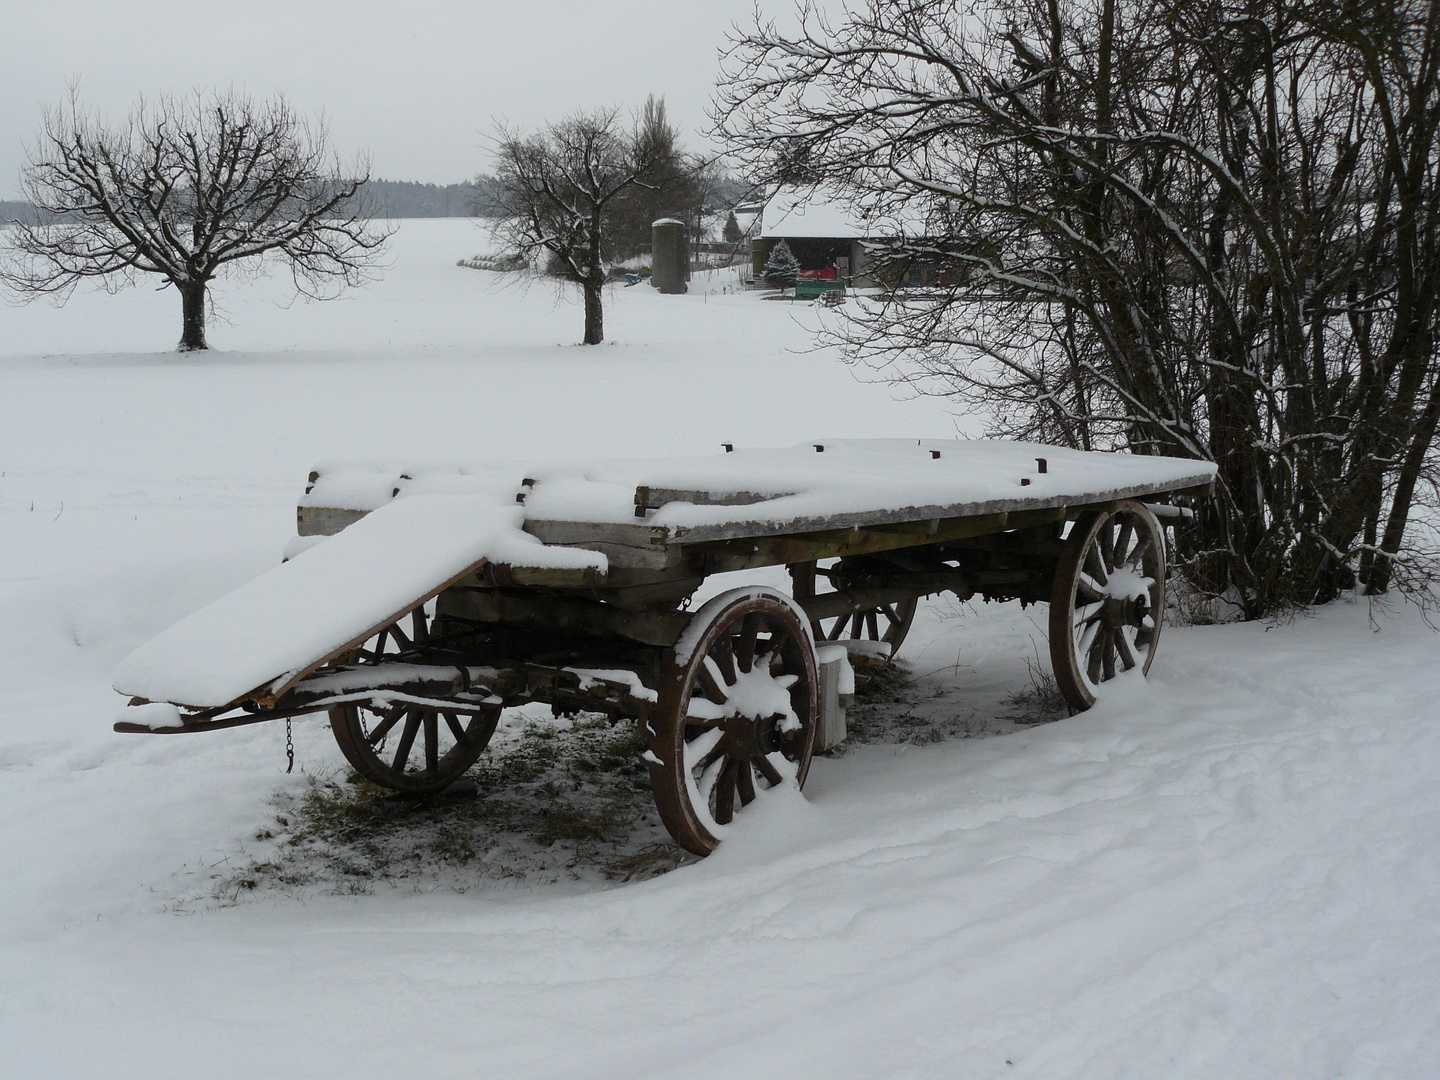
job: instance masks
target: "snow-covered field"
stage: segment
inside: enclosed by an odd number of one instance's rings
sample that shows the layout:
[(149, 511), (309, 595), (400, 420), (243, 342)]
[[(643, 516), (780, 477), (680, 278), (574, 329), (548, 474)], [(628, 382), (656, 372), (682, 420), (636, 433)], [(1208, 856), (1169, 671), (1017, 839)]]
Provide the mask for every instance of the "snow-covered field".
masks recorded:
[(869, 740), (814, 765), (805, 795), (744, 814), (716, 856), (643, 880), (610, 879), (578, 859), (579, 841), (527, 842), (530, 863), (497, 875), (437, 860), (355, 892), (322, 875), (216, 889), (273, 847), (277, 809), (301, 805), (312, 781), (340, 775), (340, 754), (318, 720), (296, 724), (297, 773), (286, 776), (282, 724), (172, 739), (113, 735), (110, 671), (138, 643), (278, 560), (307, 471), (319, 459), (685, 455), (837, 437), (951, 437), (958, 425), (935, 400), (898, 401), (806, 344), (812, 309), (729, 293), (723, 278), (680, 298), (621, 288), (606, 303), (608, 345), (579, 348), (580, 313), (544, 288), (497, 288), (499, 276), (454, 266), (486, 243), (465, 221), (405, 222), (384, 281), (330, 305), (286, 304), (278, 280), (224, 287), (208, 356), (174, 355), (180, 307), (172, 293), (78, 294), (66, 309), (0, 307), (0, 843), (0, 1077), (52, 1077), (1436, 1077), (1440, 1063), (1440, 639), (1411, 610), (1344, 603), (1286, 624), (1168, 629), (1150, 681), (1120, 687), (1087, 715), (1041, 725), (1024, 695), (1044, 616), (1010, 607), (926, 607), (902, 653), (913, 675), (869, 708)]

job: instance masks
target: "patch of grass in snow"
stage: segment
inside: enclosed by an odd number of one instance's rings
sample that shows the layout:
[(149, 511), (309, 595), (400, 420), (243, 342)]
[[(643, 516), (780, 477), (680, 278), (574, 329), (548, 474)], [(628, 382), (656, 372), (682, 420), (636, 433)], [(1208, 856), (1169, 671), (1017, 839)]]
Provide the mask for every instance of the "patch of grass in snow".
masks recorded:
[(594, 887), (656, 876), (693, 859), (670, 841), (654, 810), (640, 733), (632, 723), (613, 725), (604, 717), (583, 715), (572, 720), (530, 719), (491, 746), (464, 779), (440, 794), (421, 798), (394, 794), (352, 774), (311, 775), (304, 790), (275, 795), (272, 820), (254, 833), (257, 848), (237, 864), (234, 859), (213, 880), (209, 900), (226, 905), (267, 893), (369, 893), (382, 886), (460, 892), (519, 883), (570, 883)]
[(957, 739), (966, 739), (999, 733), (987, 719), (972, 709), (961, 708), (949, 695), (945, 687), (917, 678), (912, 669), (902, 661), (897, 661), (869, 673), (857, 686), (854, 702), (847, 713), (847, 740), (828, 754), (841, 757), (851, 747), (868, 744), (897, 744), (926, 745)]
[[(235, 904), (259, 897), (370, 893), (381, 887), (454, 891), (548, 884), (584, 889), (653, 877), (694, 860), (669, 839), (655, 812), (639, 729), (592, 713), (561, 720), (544, 711), (507, 713), (491, 746), (462, 781), (437, 795), (422, 798), (395, 794), (346, 771), (312, 774), (303, 789), (278, 792), (272, 799), (272, 817), (255, 831), (249, 849), (215, 867), (206, 894), (173, 904), (179, 912), (204, 904)], [(1031, 667), (1031, 685), (1005, 701), (1022, 713), (1013, 716), (957, 693), (952, 681), (919, 676), (901, 661), (873, 672), (859, 687), (848, 717), (848, 738), (830, 757), (867, 743), (923, 745), (1002, 734), (1020, 725), (1067, 715), (1047, 670)]]
[(1004, 704), (1012, 710), (1008, 718), (1021, 725), (1036, 725), (1063, 719), (1071, 715), (1071, 709), (1059, 688), (1050, 666), (1038, 657), (1033, 661), (1026, 659), (1027, 685), (1006, 697)]

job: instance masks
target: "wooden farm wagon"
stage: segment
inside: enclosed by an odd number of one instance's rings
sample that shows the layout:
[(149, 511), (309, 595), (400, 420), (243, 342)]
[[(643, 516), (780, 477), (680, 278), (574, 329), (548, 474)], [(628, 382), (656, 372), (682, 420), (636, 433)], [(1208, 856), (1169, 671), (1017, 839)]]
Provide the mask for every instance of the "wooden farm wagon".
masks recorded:
[[(400, 792), (437, 792), (466, 772), (487, 745), (503, 708), (538, 700), (563, 713), (602, 712), (643, 725), (653, 792), (664, 823), (681, 846), (703, 855), (714, 848), (735, 814), (775, 785), (804, 783), (813, 753), (841, 740), (854, 669), (886, 663), (901, 645), (921, 597), (937, 594), (1049, 603), (1050, 652), (1058, 685), (1074, 709), (1088, 708), (1103, 683), (1129, 670), (1149, 670), (1162, 626), (1166, 546), (1162, 523), (1186, 516), (1185, 503), (1212, 490), (1214, 466), (1179, 459), (1081, 452), (1010, 442), (884, 440), (811, 444), (784, 450), (729, 450), (713, 458), (534, 466), (325, 465), (311, 474), (286, 562), (179, 623), (131, 655), (115, 673), (115, 688), (132, 699), (116, 731), (162, 733), (203, 731), (324, 711), (345, 758), (366, 778)], [(749, 585), (722, 591), (691, 611), (692, 598), (717, 590), (713, 575), (780, 566), (789, 570), (789, 590)]]

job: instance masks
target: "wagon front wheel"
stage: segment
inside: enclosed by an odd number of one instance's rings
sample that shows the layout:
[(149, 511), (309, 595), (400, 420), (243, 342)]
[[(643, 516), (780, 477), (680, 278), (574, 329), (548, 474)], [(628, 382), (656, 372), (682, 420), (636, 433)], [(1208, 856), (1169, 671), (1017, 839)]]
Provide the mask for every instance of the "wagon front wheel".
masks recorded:
[(803, 787), (813, 755), (818, 719), (818, 682), (814, 648), (804, 617), (787, 598), (761, 590), (741, 588), (714, 598), (698, 611), (673, 653), (651, 721), (650, 772), (653, 792), (662, 821), (679, 845), (702, 856), (715, 849), (735, 815), (774, 789), (790, 784)]
[[(406, 703), (349, 702), (335, 707), (329, 711), (331, 730), (345, 758), (360, 775), (381, 786), (398, 792), (421, 795), (440, 791), (466, 772), (488, 745), (500, 717), (502, 707), (455, 703), (453, 708)], [(429, 622), (422, 607), (376, 634), (347, 660), (357, 666), (384, 663), (424, 662), (424, 651), (429, 639)]]
[(1049, 644), (1056, 683), (1069, 704), (1079, 712), (1094, 704), (1099, 687), (1123, 672), (1138, 668), (1144, 675), (1153, 661), (1161, 629), (1164, 598), (1165, 560), (1163, 535), (1153, 515), (1140, 503), (1128, 500), (1111, 510), (1086, 512), (1074, 522), (1057, 569), (1049, 616)]

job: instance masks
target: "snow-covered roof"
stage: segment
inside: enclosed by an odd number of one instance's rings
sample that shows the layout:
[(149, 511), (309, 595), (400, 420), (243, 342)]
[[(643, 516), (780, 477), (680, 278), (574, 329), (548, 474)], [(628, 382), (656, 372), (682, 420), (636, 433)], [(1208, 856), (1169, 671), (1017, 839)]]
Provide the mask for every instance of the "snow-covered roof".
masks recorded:
[(889, 220), (863, 220), (856, 203), (836, 194), (807, 189), (780, 188), (766, 203), (762, 212), (759, 235), (762, 239), (813, 238), (879, 239), (921, 233), (918, 223), (899, 223)]
[(868, 235), (866, 228), (846, 205), (836, 202), (826, 201), (817, 193), (803, 192), (792, 189), (781, 189), (766, 203), (761, 216), (760, 237), (765, 239), (780, 238), (827, 237), (838, 238), (861, 238)]

